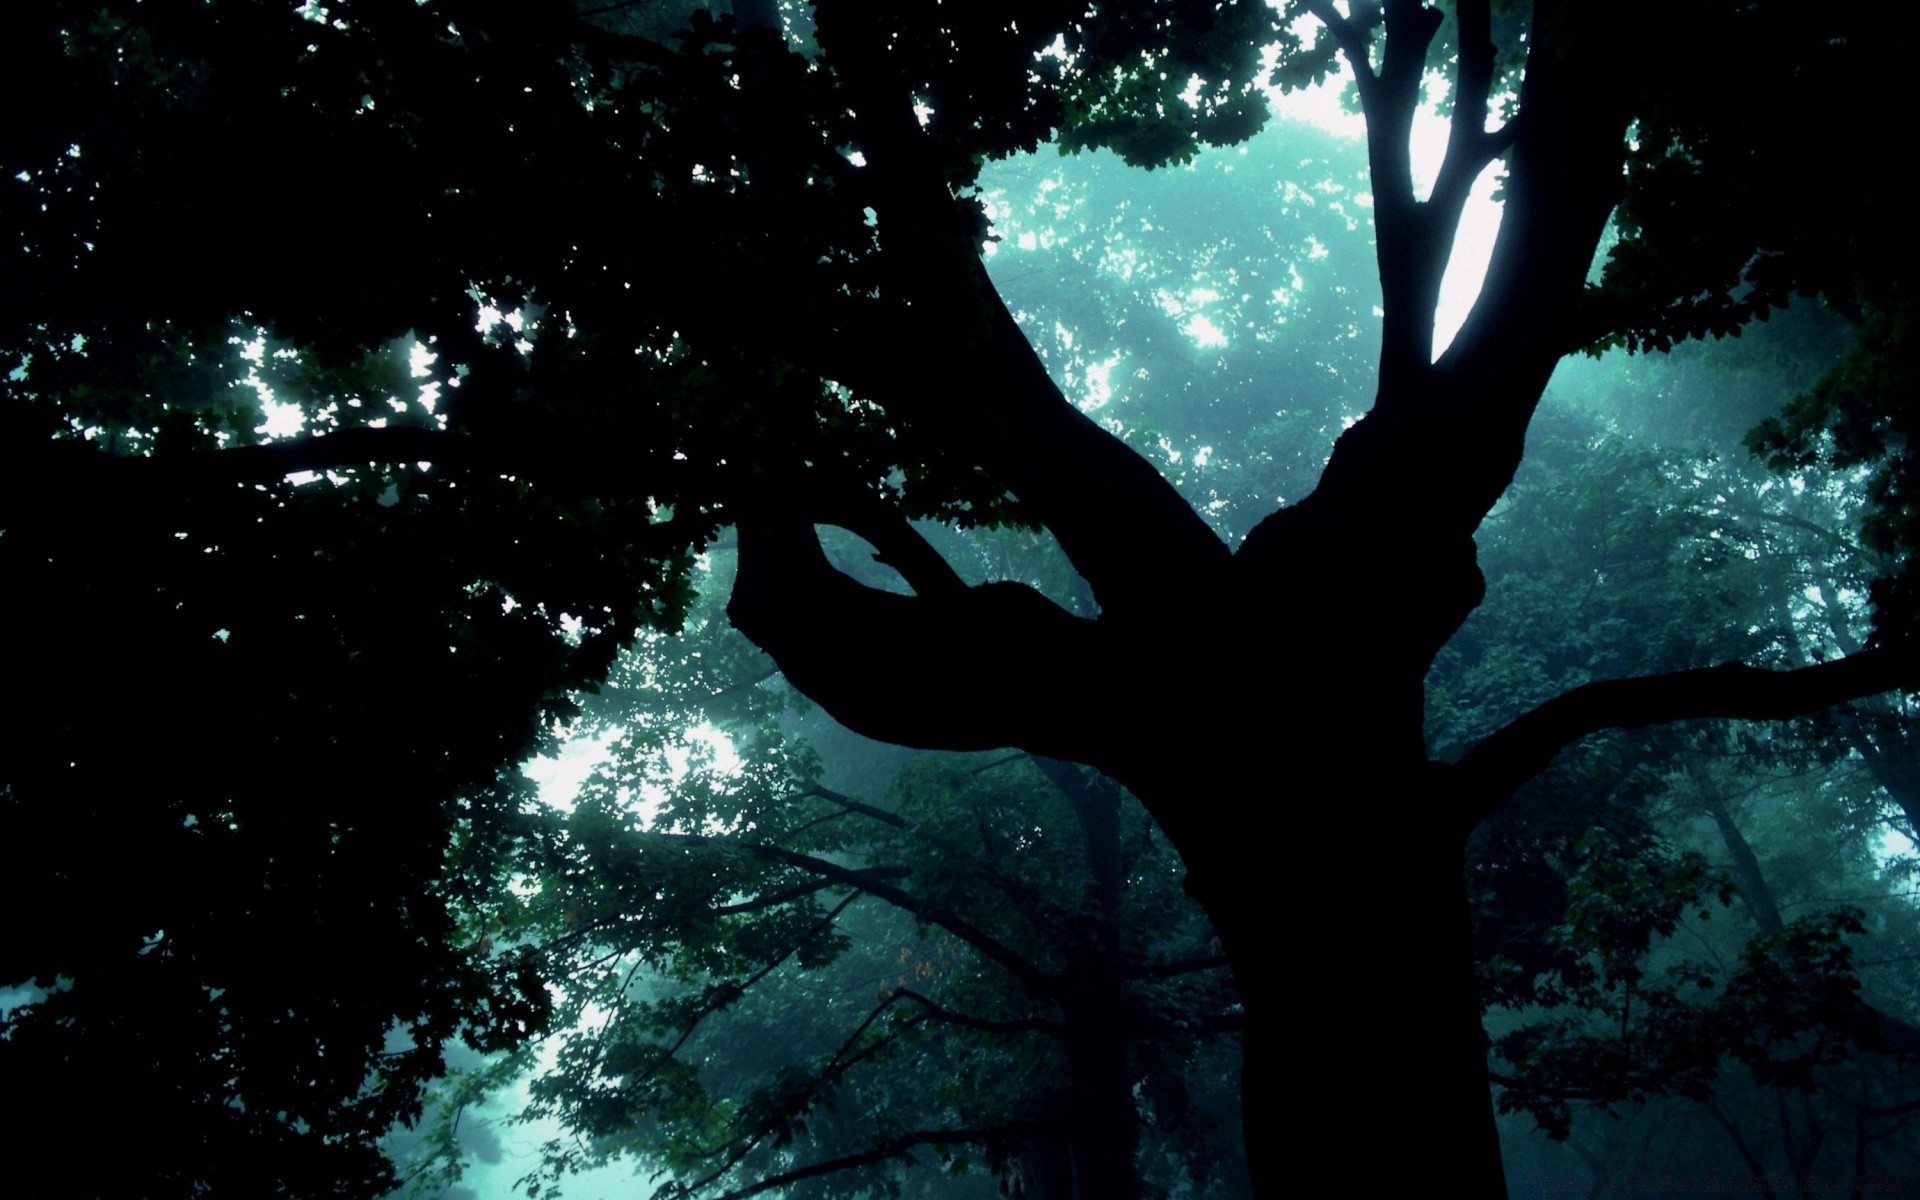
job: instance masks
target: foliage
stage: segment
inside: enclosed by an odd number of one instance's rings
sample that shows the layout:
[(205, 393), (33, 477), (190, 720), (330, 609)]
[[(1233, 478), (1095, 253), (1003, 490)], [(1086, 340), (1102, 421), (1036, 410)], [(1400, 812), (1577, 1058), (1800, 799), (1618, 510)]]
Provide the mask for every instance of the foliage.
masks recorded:
[(1916, 479), (1913, 456), (1904, 452), (1916, 437), (1913, 367), (1913, 310), (1911, 302), (1898, 295), (1886, 302), (1875, 302), (1864, 312), (1858, 340), (1837, 367), (1775, 417), (1770, 417), (1753, 430), (1748, 443), (1782, 473), (1819, 465), (1863, 474), (1866, 509), (1862, 522), (1862, 541), (1888, 563), (1899, 567), (1874, 581), (1875, 637), (1880, 640), (1907, 638), (1920, 621), (1920, 606), (1916, 606), (1914, 574), (1915, 546), (1920, 540), (1920, 479)]
[[(1621, 732), (1567, 755), (1477, 833), (1473, 865), (1479, 952), (1502, 1111), (1522, 1114), (1584, 1155), (1565, 1183), (1623, 1197), (1658, 1193), (1661, 1176), (1780, 1178), (1791, 1174), (1842, 1189), (1895, 1168), (1912, 1146), (1895, 1110), (1912, 1090), (1914, 975), (1902, 952), (1917, 923), (1896, 859), (1888, 863), (1882, 839), (1915, 829), (1897, 773), (1861, 769), (1863, 756), (1907, 751), (1875, 744), (1900, 722), (1860, 713), (1787, 726)], [(1791, 662), (1857, 645), (1869, 617), (1862, 602), (1878, 556), (1845, 534), (1857, 497), (1806, 472), (1791, 487), (1739, 459), (1650, 447), (1609, 422), (1573, 413), (1539, 423), (1528, 468), (1488, 526), (1483, 558), (1504, 582), (1443, 657), (1430, 691), (1431, 737), (1460, 742), (1597, 671), (1632, 675), (1732, 657)], [(1821, 1145), (1820, 1129), (1851, 1129), (1863, 1151), (1859, 1161)], [(1628, 1134), (1641, 1112), (1662, 1134)], [(1786, 380), (1806, 373), (1782, 361)]]
[[(522, 869), (476, 915), (494, 939), (526, 947), (558, 990), (557, 1039), (537, 1073), (524, 1119), (557, 1118), (569, 1136), (549, 1144), (541, 1176), (558, 1192), (566, 1174), (619, 1159), (668, 1177), (667, 1194), (734, 1194), (780, 1178), (803, 1180), (820, 1197), (934, 1184), (903, 1170), (931, 1149), (949, 1175), (975, 1164), (1029, 1187), (1076, 1138), (1062, 1112), (1087, 1101), (1069, 1063), (1086, 1040), (1108, 1038), (1131, 1063), (1122, 1103), (1158, 1148), (1143, 1161), (1163, 1186), (1218, 1188), (1221, 1149), (1197, 1106), (1199, 1052), (1231, 1024), (1232, 998), (1204, 923), (1178, 893), (1179, 865), (1135, 804), (1104, 826), (1084, 805), (1119, 805), (1114, 790), (1074, 798), (1024, 760), (916, 762), (900, 773), (882, 807), (823, 786), (819, 759), (782, 732), (783, 690), (764, 683), (743, 638), (712, 618), (629, 656), (588, 711), (611, 734), (608, 758), (563, 810), (530, 808)], [(1117, 894), (1097, 878), (1106, 852), (1125, 874)], [(1122, 1127), (1110, 1136), (1126, 1155), (1140, 1135)], [(733, 686), (714, 687), (718, 663), (741, 673)], [(1089, 1012), (1088, 988), (1106, 1012)]]
[[(1283, 992), (1255, 969), (1271, 936), (1269, 851), (1219, 808), (1287, 812), (1289, 839), (1316, 850), (1350, 834), (1348, 815), (1291, 797), (1271, 762), (1312, 762), (1392, 808), (1420, 905), (1370, 894), (1293, 924), (1305, 960), (1329, 964), (1358, 1026), (1397, 1027), (1395, 1072), (1453, 1174), (1489, 1173), (1458, 872), (1468, 825), (1491, 813), (1474, 890), (1512, 908), (1501, 879), (1547, 880), (1530, 936), (1626, 890), (1652, 910), (1542, 941), (1563, 996), (1605, 1008), (1699, 874), (1662, 849), (1651, 808), (1737, 774), (1677, 718), (1858, 706), (1781, 742), (1735, 733), (1739, 771), (1859, 761), (1859, 779), (1806, 785), (1822, 829), (1913, 819), (1911, 701), (1861, 699), (1914, 683), (1902, 193), (1871, 111), (1897, 111), (1908, 38), (1872, 12), (1712, 0), (1673, 5), (1165, 2), (848, 5), (676, 4), (59, 0), (18, 14), (1, 49), (1, 551), (19, 697), (0, 755), (7, 873), (28, 899), (0, 957), (0, 983), (32, 982), (0, 1028), (15, 1136), (49, 1144), (113, 1077), (149, 1123), (41, 1194), (370, 1193), (391, 1181), (373, 1139), (412, 1118), (451, 1041), (507, 1049), (551, 1024), (550, 952), (645, 957), (668, 975), (641, 993), (589, 958), (560, 1008), (630, 1017), (605, 1046), (580, 1038), (541, 1098), (610, 1148), (660, 1146), (678, 1168), (702, 1134), (778, 1167), (836, 1097), (900, 1120), (881, 1150), (917, 1149), (915, 1119), (990, 1122), (989, 1158), (1039, 1086), (903, 1000), (884, 1002), (847, 1051), (865, 1066), (920, 1036), (955, 1085), (928, 1103), (839, 1069), (826, 1033), (797, 1075), (768, 1062), (724, 1085), (692, 1074), (658, 1039), (751, 1007), (747, 989), (854, 963), (820, 906), (889, 887), (978, 931), (969, 953), (1070, 981), (1081, 959), (1142, 970), (1202, 935), (1107, 912), (1118, 950), (1085, 954), (1063, 811), (1125, 783), (1171, 841), (1241, 983), (1241, 1021), (1280, 1027)], [(693, 609), (698, 557), (734, 529), (732, 618), (798, 688), (859, 729), (931, 749), (1019, 746), (1063, 790), (931, 764), (907, 779), (886, 827), (855, 838), (804, 752), (765, 732), (742, 739), (743, 776), (668, 755), (712, 695), (642, 722), (613, 707), (590, 718), (632, 740), (626, 769), (561, 820), (532, 810), (510, 764), (546, 743), (630, 641), (677, 631)], [(1563, 353), (1731, 334), (1799, 294), (1860, 322), (1859, 348), (1755, 443), (1791, 474), (1758, 486), (1703, 460), (1572, 437), (1570, 511), (1525, 480), (1502, 507), (1545, 383)], [(1204, 268), (1146, 267), (1137, 286), (1009, 305), (980, 261), (998, 210), (986, 166), (1046, 143), (1172, 170), (1155, 216)], [(1226, 172), (1197, 154), (1259, 128), (1267, 42), (1283, 85), (1323, 80), (1343, 55), (1367, 118), (1381, 354), (1369, 370), (1376, 292), (1324, 263), (1368, 227), (1352, 168), (1320, 149), (1276, 197), (1284, 228), (1207, 207)], [(1129, 1114), (1182, 1126), (1179, 1073), (1155, 1065), (1217, 1032), (1180, 1025), (1225, 998), (1132, 979)], [(1433, 307), (1467, 189), (1500, 162), (1508, 213), (1488, 292), (1452, 347), (1433, 345)], [(1015, 257), (1067, 279), (1125, 277), (1132, 221), (1092, 219)], [(1415, 194), (1404, 137), (1430, 65), (1448, 70), (1454, 140), (1438, 181)], [(1330, 1115), (1374, 1103), (1388, 1052), (1307, 1055), (1324, 1100), (1309, 1129), (1354, 1144)], [(1757, 980), (1784, 955), (1827, 993), (1844, 990), (1844, 945), (1774, 906)], [(1055, 1021), (934, 967), (938, 1008)], [(814, 531), (828, 524), (864, 537), (899, 577), (883, 588)], [(1594, 825), (1631, 848), (1636, 867), (1607, 880), (1577, 847)], [(1248, 1038), (1250, 1090), (1296, 1072), (1273, 1034)], [(1463, 628), (1503, 569), (1532, 603)], [(1081, 392), (1123, 374), (1110, 415), (1090, 420), (1047, 369)], [(719, 650), (633, 686), (649, 695), (733, 661)], [(1600, 543), (1608, 556), (1560, 587), (1560, 551)], [(1547, 516), (1476, 563), (1472, 537)], [(718, 910), (799, 887), (806, 869), (830, 885), (741, 913)], [(877, 921), (868, 932), (935, 963), (939, 951)], [(1849, 187), (1787, 187), (1835, 159)], [(1460, 1003), (1401, 1004), (1409, 976)], [(1057, 317), (1050, 363), (1030, 343), (1039, 313)], [(1005, 857), (1056, 869), (1037, 895)], [(1655, 685), (1582, 690), (1632, 671), (1661, 671)], [(1384, 957), (1356, 929), (1408, 930)], [(629, 805), (670, 781), (653, 824)], [(1527, 796), (1514, 789), (1592, 733)], [(1203, 315), (1227, 344), (1190, 352)], [(1060, 556), (1004, 552), (1048, 533)], [(913, 840), (966, 851), (940, 867)], [(1770, 669), (1697, 674), (1732, 657)]]

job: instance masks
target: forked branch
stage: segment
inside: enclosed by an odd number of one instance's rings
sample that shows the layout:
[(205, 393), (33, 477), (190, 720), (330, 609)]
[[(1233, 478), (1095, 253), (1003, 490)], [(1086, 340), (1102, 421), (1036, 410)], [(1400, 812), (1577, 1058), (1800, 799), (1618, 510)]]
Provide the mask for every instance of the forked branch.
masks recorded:
[(1014, 746), (1076, 759), (1092, 755), (1101, 743), (1099, 718), (1085, 697), (1104, 695), (1097, 684), (1122, 669), (1096, 622), (1078, 619), (1026, 586), (1003, 582), (906, 596), (864, 586), (832, 567), (810, 525), (793, 518), (771, 515), (758, 519), (743, 516), (739, 528), (740, 566), (727, 612), (736, 627), (775, 659), (791, 683), (852, 729), (869, 737), (925, 749), (982, 750)]

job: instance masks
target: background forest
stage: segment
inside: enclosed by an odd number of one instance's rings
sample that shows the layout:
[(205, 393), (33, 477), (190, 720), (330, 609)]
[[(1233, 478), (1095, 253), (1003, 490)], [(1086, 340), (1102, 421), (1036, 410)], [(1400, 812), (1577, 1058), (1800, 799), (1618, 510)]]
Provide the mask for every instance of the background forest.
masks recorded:
[[(593, 28), (581, 56), (707, 96), (693, 70), (619, 38), (718, 54), (728, 6), (614, 5), (506, 34), (480, 8), (434, 11), (487, 28), (483, 123), (402, 69), (451, 46), (399, 19), (347, 75), (357, 120), (396, 100), (414, 120), (402, 150), (323, 110), (248, 115), (248, 88), (334, 95), (325, 54), (293, 82), (173, 52), (167, 37), (303, 38), (273, 6), (131, 4), (32, 17), (79, 64), (61, 87), (138, 90), (149, 125), (123, 129), (107, 104), (7, 135), (8, 217), (27, 231), (6, 305), (4, 563), (21, 714), (4, 743), (5, 866), (19, 900), (0, 951), (0, 1120), (31, 1145), (113, 1097), (114, 1156), (12, 1169), (19, 1194), (795, 1197), (1254, 1196), (1240, 1122), (1248, 970), (1285, 995), (1279, 1037), (1368, 1077), (1330, 1106), (1388, 1148), (1446, 1127), (1382, 1067), (1429, 988), (1406, 948), (1435, 898), (1413, 860), (1432, 832), (1358, 774), (1244, 740), (1266, 680), (1223, 692), (1211, 665), (1237, 653), (1200, 612), (1175, 614), (1187, 654), (1156, 674), (1175, 719), (1142, 722), (1255, 872), (1259, 961), (1229, 955), (1162, 825), (1110, 774), (1035, 750), (915, 751), (856, 735), (808, 699), (726, 614), (743, 556), (738, 497), (806, 488), (768, 463), (788, 438), (822, 478), (880, 473), (911, 536), (828, 504), (812, 519), (833, 570), (885, 594), (923, 595), (927, 551), (970, 588), (1016, 582), (1089, 622), (1104, 606), (1053, 533), (995, 483), (840, 381), (682, 351), (706, 336), (789, 351), (778, 305), (726, 273), (660, 269), (668, 240), (738, 237), (746, 262), (828, 259), (865, 234), (838, 226), (755, 241), (745, 202), (696, 227), (678, 196), (642, 220), (596, 191), (605, 131), (525, 96), (570, 83), (539, 50)], [(1514, 1197), (1904, 1196), (1920, 1178), (1920, 739), (1912, 693), (1888, 692), (1787, 722), (1650, 722), (1578, 741), (1472, 832), (1465, 861), (1475, 966), (1507, 1182)], [(1791, 671), (1906, 637), (1906, 300), (1885, 281), (1803, 292), (1702, 338), (1615, 337), (1561, 363), (1529, 428), (1521, 468), (1475, 533), (1488, 591), (1424, 676), (1426, 751), (1445, 763), (1581, 684), (1734, 662)], [(1229, 548), (1316, 488), (1335, 442), (1375, 405), (1385, 314), (1366, 141), (1336, 77), (1252, 137), (1224, 103), (1202, 149), (1128, 141), (1152, 123), (972, 164), (990, 282), (1065, 398), (1156, 469)], [(258, 224), (136, 247), (124, 277), (166, 281), (164, 303), (86, 277), (93, 235), (157, 203), (142, 172), (227, 182)], [(1439, 313), (1439, 353), (1467, 313), (1497, 217), (1498, 164), (1479, 181)], [(534, 145), (469, 211), (409, 154), (486, 155), (511, 135)], [(456, 234), (343, 218), (381, 176), (455, 210)], [(1208, 770), (1230, 748), (1317, 818), (1291, 826)], [(736, 129), (690, 104), (663, 155), (706, 188), (697, 150)], [(1436, 75), (1414, 127), (1418, 186), (1432, 188), (1449, 86)], [(228, 167), (304, 182), (289, 234)], [(1312, 647), (1360, 634), (1338, 610), (1273, 631), (1278, 645)], [(419, 264), (443, 243), (486, 249), (388, 281), (329, 258)], [(359, 181), (317, 182), (292, 158), (327, 137)], [(360, 13), (305, 4), (298, 20), (354, 48)], [(215, 112), (199, 163), (143, 154)], [(594, 316), (659, 322), (634, 350)], [(1272, 1115), (1281, 1161), (1318, 1152)], [(911, 384), (955, 369), (934, 355), (898, 368)], [(793, 46), (814, 35), (805, 5), (783, 11)], [(430, 291), (433, 335), (401, 299)]]

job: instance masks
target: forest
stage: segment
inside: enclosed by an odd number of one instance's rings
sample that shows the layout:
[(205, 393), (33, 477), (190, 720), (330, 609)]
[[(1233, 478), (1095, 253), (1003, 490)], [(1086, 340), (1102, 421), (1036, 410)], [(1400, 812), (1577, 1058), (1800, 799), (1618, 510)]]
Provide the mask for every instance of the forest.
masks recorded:
[(1102, 0), (711, 0), (52, 0), (11, 14), (1, 47), (0, 558), (15, 714), (0, 737), (0, 856), (15, 898), (0, 935), (0, 1091), (11, 1196), (1082, 1198), (1276, 1197), (1318, 1177), (1343, 1190), (1498, 1197), (1909, 1196), (1920, 1181), (1920, 495), (1910, 234), (1893, 138), (1909, 38), (1868, 11), (1761, 0)]

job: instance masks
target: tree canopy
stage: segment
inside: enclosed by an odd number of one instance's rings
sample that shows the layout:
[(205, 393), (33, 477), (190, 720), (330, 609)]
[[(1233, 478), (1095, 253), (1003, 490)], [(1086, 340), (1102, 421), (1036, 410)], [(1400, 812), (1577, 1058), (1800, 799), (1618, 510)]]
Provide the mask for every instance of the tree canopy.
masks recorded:
[[(591, 993), (556, 986), (563, 939), (672, 962), (656, 994), (599, 993), (658, 1032), (740, 984), (715, 951), (830, 963), (832, 904), (879, 896), (1031, 982), (1041, 1011), (969, 995), (974, 1022), (1071, 1024), (1081, 982), (1203, 960), (1197, 924), (1129, 925), (1096, 855), (1031, 891), (1073, 821), (1121, 811), (1176, 852), (1236, 989), (1144, 1005), (1117, 1061), (1228, 1032), (1243, 1040), (1245, 1105), (1310, 1100), (1299, 1137), (1391, 1186), (1441, 1174), (1501, 1194), (1482, 1005), (1562, 1004), (1629, 1031), (1632, 994), (1673, 1016), (1624, 1060), (1622, 1097), (1698, 1096), (1727, 1061), (1770, 1083), (1811, 1083), (1840, 1040), (1902, 1052), (1905, 1017), (1858, 993), (1844, 947), (1871, 915), (1783, 915), (1768, 862), (1793, 852), (1788, 783), (1747, 791), (1788, 759), (1863, 762), (1870, 776), (1805, 793), (1867, 825), (1890, 802), (1913, 830), (1914, 510), (1907, 240), (1885, 128), (1908, 47), (1869, 12), (1768, 3), (975, 3), (414, 3), (98, 0), (23, 10), (0, 53), (5, 487), (0, 513), (16, 707), (0, 752), (7, 872), (29, 904), (8, 924), (0, 982), (33, 990), (1, 1018), (10, 1128), (49, 1144), (111, 1077), (119, 1107), (156, 1114), (62, 1194), (373, 1194), (391, 1179), (377, 1139), (417, 1115), (453, 1041), (510, 1052)], [(606, 684), (624, 646), (718, 625), (695, 595), (728, 579), (725, 616), (797, 691), (858, 734), (931, 752), (1019, 751), (1018, 777), (929, 762), (856, 840), (787, 743), (765, 734), (744, 784), (693, 789), (644, 829), (604, 797), (537, 820), (517, 764)], [(1174, 293), (1101, 286), (1127, 218), (1046, 266), (1069, 286), (1042, 299), (987, 271), (996, 220), (984, 169), (1047, 144), (1168, 170), (1261, 129), (1268, 91), (1325, 81), (1344, 65), (1368, 131), (1365, 183), (1323, 163), (1252, 222), (1217, 177), (1149, 221), (1234, 265), (1230, 351), (1196, 369), (1152, 321), (1188, 317)], [(1582, 351), (1668, 352), (1763, 321), (1799, 297), (1849, 332), (1801, 331), (1830, 357), (1749, 443), (1785, 476), (1736, 482), (1703, 462), (1623, 451), (1603, 428), (1543, 440), (1533, 416), (1560, 361)], [(1506, 1097), (1564, 1129), (1568, 1063), (1613, 1053), (1572, 1020), (1511, 1026), (1493, 1042)], [(1504, 208), (1484, 288), (1450, 343), (1436, 340), (1438, 294), (1470, 189), (1494, 169)], [(1766, 945), (1737, 970), (1647, 960), (1691, 911), (1738, 893)], [(962, 804), (997, 806), (968, 833), (1014, 858), (997, 891), (898, 858)], [(1329, 897), (1317, 849), (1345, 838), (1357, 805), (1387, 814), (1396, 886)], [(1718, 832), (1738, 888), (1658, 844), (1641, 802), (1683, 805)], [(989, 1155), (1008, 1159), (1034, 1123), (952, 1065), (951, 1118), (992, 1117)], [(1305, 285), (1314, 251), (1371, 229), (1379, 290)], [(1435, 180), (1416, 187), (1408, 139), (1424, 90), (1443, 96), (1450, 134)], [(1365, 1151), (1386, 1075), (1424, 1140), (1400, 1165)], [(1742, 588), (1675, 587), (1673, 562), (1731, 575), (1792, 539), (1800, 569)], [(629, 835), (720, 853), (724, 894), (626, 849)], [(700, 1089), (634, 1037), (602, 1073), (671, 1086), (687, 1120)], [(708, 1131), (751, 1152), (798, 1111), (774, 1090)], [(1780, 721), (1843, 706), (1823, 727), (1775, 740), (1695, 720)], [(620, 1136), (562, 1073), (544, 1099), (604, 1136)], [(798, 890), (727, 937), (711, 940), (713, 908)], [(962, 998), (902, 988), (883, 1019), (963, 1011)], [(1270, 1139), (1247, 1140), (1255, 1194), (1283, 1185)], [(1521, 923), (1476, 978), (1476, 944), (1503, 914)], [(1090, 1130), (1068, 1129), (1077, 1170), (1091, 1170)], [(1121, 361), (1131, 402), (1099, 411)], [(1636, 480), (1699, 494), (1646, 503)], [(1330, 1011), (1345, 1036), (1298, 1043)], [(659, 670), (629, 686), (673, 703)], [(1144, 1186), (1130, 1160), (1107, 1194)]]

